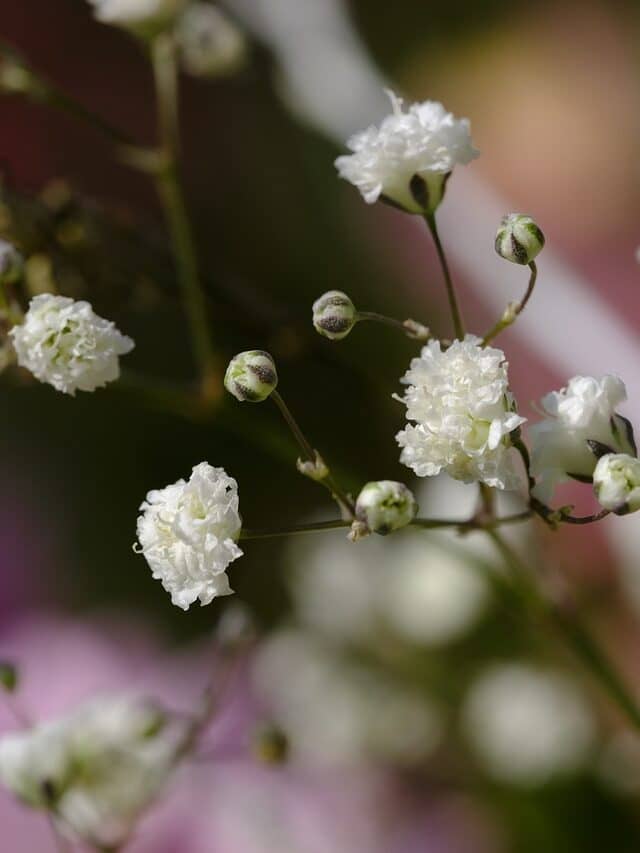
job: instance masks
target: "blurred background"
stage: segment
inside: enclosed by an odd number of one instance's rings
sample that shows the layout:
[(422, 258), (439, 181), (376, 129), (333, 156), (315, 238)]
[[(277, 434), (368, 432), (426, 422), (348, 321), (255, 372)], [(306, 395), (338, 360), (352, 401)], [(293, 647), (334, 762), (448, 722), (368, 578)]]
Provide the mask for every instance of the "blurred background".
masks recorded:
[[(360, 308), (420, 320), (442, 335), (450, 333), (436, 257), (421, 223), (382, 205), (365, 206), (354, 188), (337, 179), (333, 163), (349, 134), (386, 115), (385, 84), (411, 99), (439, 99), (458, 116), (469, 116), (480, 159), (454, 175), (440, 216), (441, 232), (462, 292), (468, 326), (482, 333), (526, 286), (522, 271), (493, 255), (493, 237), (501, 215), (517, 209), (534, 215), (548, 237), (535, 298), (520, 322), (501, 339), (522, 414), (536, 419), (532, 402), (576, 373), (620, 373), (629, 388), (628, 418), (640, 417), (639, 176), (639, 16), (636, 2), (585, 0), (514, 5), (496, 0), (443, 4), (395, 0), (230, 0), (225, 5), (250, 38), (250, 58), (241, 72), (219, 81), (182, 78), (183, 169), (205, 277), (212, 325), (221, 362), (244, 348), (268, 349), (279, 364), (280, 389), (308, 435), (353, 492), (369, 479), (407, 479), (394, 439), (404, 412), (391, 397), (417, 346), (388, 329), (365, 324), (337, 345), (315, 336), (310, 320), (310, 303), (326, 289), (343, 289)], [(339, 533), (293, 541), (251, 542), (231, 571), (231, 584), (259, 625), (259, 638), (215, 734), (214, 758), (192, 768), (130, 849), (160, 853), (433, 853), (635, 851), (639, 848), (640, 742), (551, 637), (531, 626), (490, 571), (497, 559), (482, 538), (414, 535), (349, 545)], [(184, 478), (201, 459), (224, 467), (238, 480), (243, 518), (250, 528), (334, 517), (322, 491), (294, 471), (295, 451), (272, 406), (243, 407), (227, 395), (209, 420), (155, 406), (126, 385), (71, 399), (13, 373), (0, 378), (3, 435), (0, 444), (0, 656), (18, 660), (31, 714), (44, 719), (94, 691), (144, 684), (175, 704), (187, 704), (207, 674), (206, 641), (231, 598), (185, 613), (175, 609), (133, 548), (137, 508), (148, 490)], [(3, 96), (0, 100), (0, 234), (17, 242), (27, 257), (29, 288), (85, 298), (137, 341), (127, 365), (158, 380), (192, 381), (189, 345), (161, 212), (146, 178), (122, 165), (94, 130), (46, 107)], [(95, 22), (85, 0), (0, 0), (3, 38), (51, 82), (143, 143), (154, 142), (152, 79), (140, 46), (127, 33)], [(596, 628), (633, 686), (640, 677), (640, 522), (629, 518), (552, 534), (535, 524), (510, 532), (515, 546), (569, 594)], [(9, 853), (51, 849), (46, 827), (0, 792), (0, 823)], [(469, 517), (475, 491), (439, 480), (416, 486), (423, 515)], [(288, 761), (275, 768), (261, 765), (249, 747), (263, 725), (277, 726), (289, 739)], [(579, 489), (570, 497), (587, 509), (590, 497)]]

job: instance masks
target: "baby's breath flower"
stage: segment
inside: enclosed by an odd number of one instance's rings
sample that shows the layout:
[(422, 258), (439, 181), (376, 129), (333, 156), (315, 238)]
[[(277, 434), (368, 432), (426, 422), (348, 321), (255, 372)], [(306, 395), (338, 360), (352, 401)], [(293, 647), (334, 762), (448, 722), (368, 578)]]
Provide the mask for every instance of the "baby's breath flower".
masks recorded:
[(590, 482), (598, 460), (589, 443), (595, 442), (613, 452), (635, 454), (633, 432), (628, 421), (616, 412), (616, 408), (626, 400), (626, 389), (621, 379), (609, 374), (600, 379), (578, 376), (572, 378), (565, 389), (547, 394), (540, 402), (548, 417), (530, 428), (532, 447), (532, 473), (538, 480), (535, 490), (536, 497), (546, 502), (550, 501), (557, 485), (572, 478)]
[(332, 340), (340, 340), (347, 336), (357, 321), (357, 312), (353, 303), (348, 295), (338, 290), (331, 290), (319, 297), (313, 304), (313, 325), (318, 333)]
[(593, 474), (594, 490), (598, 501), (604, 508), (619, 514), (626, 514), (640, 509), (640, 460), (627, 454), (605, 454), (598, 461)]
[(247, 58), (247, 45), (243, 32), (220, 10), (207, 2), (192, 2), (185, 10), (179, 20), (177, 28), (177, 38), (180, 49), (182, 65), (189, 74), (199, 77), (215, 77), (229, 75), (241, 69)]
[(503, 258), (516, 264), (527, 265), (534, 260), (544, 247), (545, 239), (544, 234), (532, 218), (523, 214), (512, 213), (504, 217), (496, 235), (495, 248), (497, 253)]
[(128, 27), (153, 26), (171, 21), (185, 5), (188, 0), (88, 0), (94, 8), (95, 18), (104, 23)]
[(221, 468), (215, 468), (203, 462), (194, 467), (189, 481), (180, 480), (164, 489), (150, 491), (141, 506), (137, 526), (139, 552), (145, 556), (154, 576), (171, 596), (172, 603), (186, 611), (198, 598), (202, 605), (209, 604), (215, 597), (230, 594), (231, 590), (226, 572), (229, 565), (243, 553), (236, 543), (241, 529), (236, 481)]
[(411, 491), (403, 483), (385, 480), (367, 483), (360, 492), (356, 504), (356, 517), (358, 521), (366, 525), (368, 531), (384, 535), (408, 525), (416, 516), (418, 509), (417, 503)]
[(526, 420), (517, 414), (508, 383), (507, 364), (502, 350), (482, 346), (479, 338), (468, 334), (463, 341), (457, 340), (444, 352), (439, 341), (431, 341), (422, 349), (420, 357), (412, 360), (409, 370), (401, 381), (408, 387), (401, 401), (406, 404), (408, 421), (416, 421), (397, 434), (397, 441), (402, 448), (401, 461), (419, 476), (434, 476), (443, 471), (455, 479), (466, 482), (479, 481), (500, 489), (513, 488), (518, 484), (513, 460), (509, 451), (511, 433)]
[(278, 378), (275, 363), (270, 354), (264, 351), (255, 350), (240, 353), (231, 360), (226, 371), (224, 381), (225, 388), (239, 401), (258, 402), (264, 401), (277, 388)]
[(35, 377), (62, 392), (73, 396), (77, 390), (92, 391), (119, 377), (119, 357), (131, 351), (135, 344), (130, 338), (120, 333), (113, 323), (96, 315), (88, 302), (50, 294), (40, 294), (32, 299), (22, 324), (15, 326), (10, 333), (19, 364), (30, 371)]
[(92, 701), (79, 707), (64, 718), (39, 725), (30, 730), (7, 734), (0, 741), (0, 781), (30, 807), (55, 810), (56, 818), (80, 838), (105, 847), (119, 846), (126, 839), (139, 815), (156, 797), (170, 772), (182, 732), (180, 726), (168, 727), (168, 716), (154, 703), (129, 697), (114, 696)]
[(433, 213), (443, 197), (446, 178), (457, 164), (466, 164), (479, 155), (471, 139), (468, 119), (457, 119), (438, 102), (428, 101), (412, 105), (406, 113), (402, 111), (403, 101), (392, 92), (388, 91), (394, 112), (383, 120), (379, 128), (372, 126), (350, 138), (347, 143), (353, 154), (338, 157), (335, 163), (340, 176), (348, 180), (358, 188), (367, 203), (373, 203), (380, 199), (390, 202), (408, 212), (423, 215)]

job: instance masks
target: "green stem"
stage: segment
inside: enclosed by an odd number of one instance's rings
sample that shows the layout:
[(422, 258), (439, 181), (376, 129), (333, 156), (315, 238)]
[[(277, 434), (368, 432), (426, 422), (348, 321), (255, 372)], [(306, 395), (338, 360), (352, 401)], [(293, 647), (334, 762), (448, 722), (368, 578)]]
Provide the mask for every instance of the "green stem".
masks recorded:
[(272, 538), (301, 534), (319, 532), (349, 527), (352, 521), (342, 520), (332, 520), (330, 521), (310, 523), (301, 525), (296, 525), (286, 528), (279, 528), (271, 530), (249, 530), (243, 529), (240, 535), (240, 540), (248, 540)]
[(536, 616), (545, 617), (560, 634), (573, 653), (582, 663), (601, 688), (613, 701), (625, 715), (634, 728), (640, 731), (640, 709), (635, 699), (617, 670), (586, 625), (578, 620), (575, 614), (570, 615), (560, 607), (555, 605), (544, 598), (533, 581), (528, 567), (524, 565), (519, 556), (494, 528), (487, 531), (506, 563), (516, 570), (515, 580), (526, 598)]
[(205, 295), (201, 283), (195, 244), (178, 170), (178, 158), (179, 146), (177, 72), (174, 41), (170, 34), (162, 34), (155, 39), (152, 48), (152, 58), (157, 99), (160, 142), (165, 160), (162, 167), (155, 174), (156, 187), (164, 209), (172, 240), (173, 248), (195, 355), (200, 371), (204, 393), (211, 393), (218, 376), (218, 367), (210, 336)]
[(475, 530), (491, 530), (506, 525), (523, 522), (531, 519), (532, 515), (531, 510), (526, 510), (522, 512), (500, 518), (493, 518), (485, 520), (472, 519), (468, 520), (432, 519), (425, 519), (415, 518), (410, 525), (424, 529), (455, 528), (466, 531)]
[(525, 308), (534, 290), (537, 278), (537, 268), (535, 261), (531, 261), (529, 265), (531, 272), (528, 286), (525, 295), (521, 301), (511, 313), (505, 314), (483, 338), (482, 345), (485, 346), (495, 338), (506, 328), (512, 325)]
[(442, 269), (448, 300), (456, 337), (463, 340), (465, 333), (464, 323), (462, 317), (445, 253), (440, 238), (435, 217), (435, 214), (426, 214), (425, 219), (431, 233)]
[(418, 340), (428, 340), (429, 336), (429, 330), (424, 326), (412, 320), (402, 321), (396, 319), (376, 312), (366, 312), (358, 311), (356, 321), (372, 321), (386, 325), (400, 331), (407, 337)]

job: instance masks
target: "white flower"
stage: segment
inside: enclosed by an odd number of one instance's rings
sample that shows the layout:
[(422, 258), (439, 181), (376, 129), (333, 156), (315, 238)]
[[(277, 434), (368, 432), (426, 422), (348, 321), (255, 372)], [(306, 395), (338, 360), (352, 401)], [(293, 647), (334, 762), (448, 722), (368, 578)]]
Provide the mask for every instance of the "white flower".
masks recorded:
[(126, 26), (152, 25), (172, 20), (188, 0), (88, 0), (94, 8), (96, 19), (104, 23)]
[(556, 485), (572, 478), (591, 480), (598, 459), (590, 448), (588, 441), (598, 442), (613, 451), (635, 453), (631, 428), (627, 420), (616, 414), (616, 409), (626, 398), (626, 390), (623, 381), (613, 375), (607, 375), (600, 379), (578, 376), (572, 378), (565, 389), (547, 394), (541, 401), (542, 406), (549, 417), (531, 427), (530, 434), (532, 445), (532, 473), (538, 480), (534, 493), (541, 500), (547, 502), (552, 498)]
[(443, 352), (439, 341), (431, 341), (422, 349), (420, 357), (412, 360), (409, 370), (401, 381), (409, 386), (402, 400), (407, 407), (407, 419), (416, 422), (397, 434), (397, 439), (402, 449), (401, 462), (414, 470), (419, 477), (434, 476), (444, 471), (454, 478), (465, 482), (480, 481), (499, 489), (514, 488), (517, 484), (517, 476), (511, 452), (509, 434), (526, 420), (515, 412), (508, 384), (508, 367), (502, 350), (482, 346), (479, 338), (468, 334), (463, 341), (456, 340)]
[(347, 145), (355, 153), (338, 157), (335, 163), (340, 176), (356, 186), (367, 203), (373, 203), (380, 199), (387, 200), (409, 212), (422, 214), (433, 213), (443, 196), (445, 179), (457, 163), (466, 164), (479, 155), (471, 139), (468, 119), (457, 119), (438, 102), (428, 101), (411, 105), (407, 114), (402, 111), (402, 100), (389, 90), (393, 113), (383, 120), (379, 128), (372, 126), (350, 138)]
[(81, 706), (62, 719), (38, 725), (33, 729), (5, 735), (0, 742), (0, 779), (15, 794), (29, 805), (54, 811), (57, 819), (81, 838), (103, 846), (119, 846), (130, 833), (140, 813), (155, 799), (172, 769), (178, 745), (184, 734), (183, 726), (168, 726), (168, 717), (154, 704), (133, 697), (102, 697)]
[(605, 454), (598, 461), (593, 474), (593, 480), (594, 490), (598, 501), (604, 508), (620, 514), (637, 511), (640, 507), (640, 460), (627, 454)]
[(221, 468), (215, 468), (203, 462), (195, 466), (188, 482), (181, 480), (161, 490), (150, 491), (140, 508), (142, 512), (138, 519), (137, 528), (140, 552), (145, 556), (154, 576), (171, 595), (172, 603), (186, 611), (198, 598), (203, 606), (208, 604), (216, 597), (232, 593), (225, 569), (243, 553), (236, 543), (241, 529), (241, 520), (238, 510), (237, 482)]
[(228, 17), (210, 3), (195, 2), (188, 6), (178, 22), (177, 37), (184, 69), (191, 75), (201, 77), (213, 77), (232, 74), (240, 69), (246, 60), (247, 46), (243, 33)]
[(13, 327), (10, 333), (19, 364), (30, 371), (37, 379), (73, 396), (77, 390), (92, 391), (119, 377), (119, 357), (131, 351), (135, 344), (130, 338), (120, 333), (113, 323), (96, 315), (88, 302), (50, 294), (41, 294), (32, 299), (22, 324)]
[(526, 785), (542, 784), (555, 774), (575, 770), (584, 759), (593, 739), (594, 723), (583, 698), (573, 683), (560, 674), (541, 670), (529, 665), (510, 663), (498, 665), (482, 673), (472, 686), (466, 700), (463, 713), (463, 725), (468, 738), (490, 774), (503, 781)]

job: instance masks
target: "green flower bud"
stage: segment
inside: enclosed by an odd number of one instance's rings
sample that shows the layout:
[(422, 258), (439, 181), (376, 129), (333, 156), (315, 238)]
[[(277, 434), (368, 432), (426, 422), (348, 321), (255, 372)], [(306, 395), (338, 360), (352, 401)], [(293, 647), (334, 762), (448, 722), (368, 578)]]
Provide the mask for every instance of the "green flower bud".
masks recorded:
[(279, 765), (285, 763), (288, 757), (289, 747), (289, 743), (286, 734), (278, 728), (272, 725), (266, 725), (261, 727), (254, 733), (253, 740), (253, 752), (255, 756), (260, 762), (270, 765)]
[(516, 264), (528, 265), (536, 258), (544, 246), (545, 242), (544, 234), (532, 218), (526, 215), (513, 213), (504, 217), (496, 235), (495, 248), (497, 253), (503, 258)]
[(620, 515), (640, 510), (640, 460), (627, 454), (608, 453), (600, 457), (593, 474), (593, 484), (596, 497), (602, 507)]
[(356, 518), (360, 525), (365, 525), (368, 531), (384, 535), (410, 524), (417, 514), (418, 505), (411, 491), (402, 483), (384, 480), (365, 484), (356, 501)]
[(325, 293), (313, 303), (313, 325), (318, 333), (332, 340), (340, 340), (347, 336), (357, 321), (357, 311), (352, 301), (344, 292), (333, 290)]
[(224, 382), (225, 387), (238, 401), (262, 402), (274, 391), (278, 383), (277, 371), (273, 360), (268, 352), (257, 350), (241, 352), (231, 360), (226, 371)]
[(16, 666), (6, 661), (0, 661), (0, 686), (9, 693), (14, 692), (18, 684), (18, 675)]

